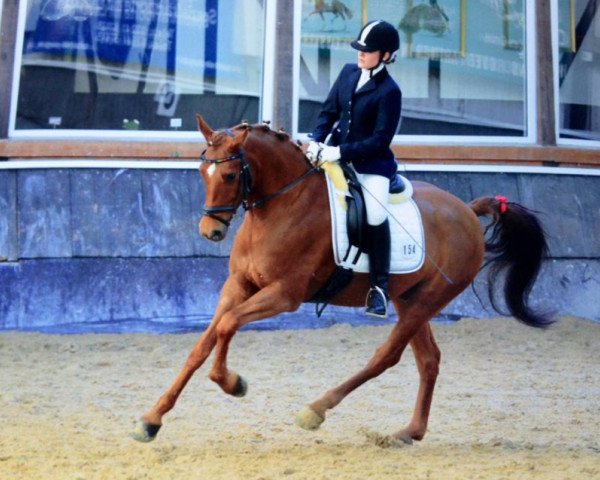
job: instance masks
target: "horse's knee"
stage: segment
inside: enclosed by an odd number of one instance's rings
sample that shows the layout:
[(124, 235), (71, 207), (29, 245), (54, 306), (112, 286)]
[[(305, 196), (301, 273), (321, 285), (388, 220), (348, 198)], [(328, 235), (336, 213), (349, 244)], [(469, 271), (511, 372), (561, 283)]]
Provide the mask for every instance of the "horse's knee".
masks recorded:
[(218, 339), (228, 339), (232, 337), (235, 333), (238, 327), (237, 320), (230, 312), (226, 312), (220, 320), (216, 328), (216, 334)]

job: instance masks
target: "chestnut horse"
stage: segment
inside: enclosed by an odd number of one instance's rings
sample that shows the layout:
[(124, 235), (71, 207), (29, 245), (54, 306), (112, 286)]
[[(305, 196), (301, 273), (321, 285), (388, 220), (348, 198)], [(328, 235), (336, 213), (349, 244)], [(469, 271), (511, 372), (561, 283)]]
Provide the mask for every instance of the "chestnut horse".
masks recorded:
[[(141, 441), (150, 441), (156, 436), (164, 415), (171, 410), (190, 378), (215, 349), (215, 356), (209, 376), (226, 394), (244, 396), (248, 386), (240, 375), (227, 367), (227, 354), (231, 339), (242, 325), (298, 309), (324, 285), (334, 270), (327, 189), (324, 176), (309, 163), (300, 147), (292, 142), (286, 134), (272, 131), (268, 126), (243, 124), (225, 131), (214, 131), (197, 115), (198, 126), (209, 145), (201, 157), (200, 173), (206, 186), (206, 206), (198, 229), (208, 240), (219, 241), (225, 237), (230, 222), (239, 206), (243, 205), (246, 212), (230, 253), (229, 275), (223, 287), (212, 321), (193, 348), (184, 366), (170, 387), (143, 417), (133, 437)], [(502, 198), (482, 197), (467, 205), (454, 196), (427, 183), (414, 182), (414, 197), (422, 216), (426, 245), (426, 261), (417, 272), (391, 276), (389, 292), (398, 320), (387, 339), (362, 370), (309, 405), (297, 418), (297, 424), (306, 429), (316, 429), (324, 421), (326, 413), (362, 384), (398, 363), (405, 348), (410, 344), (418, 367), (420, 381), (414, 413), (408, 425), (392, 435), (393, 439), (408, 442), (422, 439), (425, 433), (440, 360), (440, 351), (434, 339), (429, 321), (472, 282), (482, 267), (485, 250), (492, 254), (490, 288), (491, 293), (498, 272), (505, 273), (504, 298), (510, 313), (522, 322), (535, 327), (545, 327), (552, 321), (535, 313), (528, 305), (528, 296), (546, 251), (546, 241), (541, 225), (530, 210)], [(368, 274), (356, 274), (350, 284), (332, 300), (332, 304), (361, 307), (369, 287)], [(478, 216), (491, 216), (492, 235), (487, 244)]]

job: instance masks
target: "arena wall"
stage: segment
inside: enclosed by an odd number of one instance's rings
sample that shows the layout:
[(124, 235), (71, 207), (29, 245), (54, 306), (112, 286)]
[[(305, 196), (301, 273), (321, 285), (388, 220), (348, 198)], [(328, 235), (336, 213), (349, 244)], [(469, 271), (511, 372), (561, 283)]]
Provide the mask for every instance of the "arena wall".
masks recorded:
[[(203, 185), (194, 169), (7, 169), (0, 171), (0, 329), (58, 331), (178, 331), (203, 328), (210, 319), (227, 272), (227, 263), (233, 235), (218, 245), (202, 239), (198, 234), (197, 225), (204, 200)], [(558, 314), (575, 315), (600, 321), (600, 301), (597, 294), (600, 280), (600, 180), (599, 176), (531, 171), (520, 173), (418, 171), (418, 165), (406, 174), (410, 179), (427, 181), (451, 192), (467, 202), (478, 196), (502, 194), (539, 212), (548, 234), (550, 257), (532, 294), (533, 304)], [(258, 328), (324, 326), (338, 321), (361, 322), (359, 311), (329, 306), (320, 320), (314, 313), (314, 306), (306, 305), (298, 312), (261, 323)], [(475, 292), (469, 288), (443, 311), (440, 319), (451, 320), (465, 316), (485, 318), (494, 315), (485, 299), (485, 280), (482, 274), (475, 283)], [(241, 209), (232, 230), (237, 230), (243, 215)]]

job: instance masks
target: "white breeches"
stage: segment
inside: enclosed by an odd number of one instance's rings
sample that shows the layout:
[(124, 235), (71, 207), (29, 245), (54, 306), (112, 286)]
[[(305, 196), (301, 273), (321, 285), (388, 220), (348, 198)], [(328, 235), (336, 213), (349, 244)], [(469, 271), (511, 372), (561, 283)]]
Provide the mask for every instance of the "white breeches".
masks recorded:
[(388, 215), (386, 210), (389, 193), (389, 188), (390, 180), (384, 176), (371, 174), (362, 174), (357, 172), (356, 174), (359, 181), (363, 186), (364, 196), (367, 215), (367, 222), (369, 225), (376, 226), (381, 224), (387, 219)]

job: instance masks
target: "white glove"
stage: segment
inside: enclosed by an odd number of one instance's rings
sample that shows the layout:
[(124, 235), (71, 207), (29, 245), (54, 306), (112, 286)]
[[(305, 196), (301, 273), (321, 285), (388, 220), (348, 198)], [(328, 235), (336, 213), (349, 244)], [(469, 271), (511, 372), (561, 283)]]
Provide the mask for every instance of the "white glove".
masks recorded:
[(321, 144), (321, 150), (318, 156), (318, 162), (320, 163), (331, 162), (339, 160), (341, 157), (340, 146), (335, 147), (331, 146), (328, 146)]
[(319, 152), (321, 148), (319, 143), (314, 141), (311, 141), (306, 152), (307, 157), (312, 163), (316, 162), (318, 155)]

